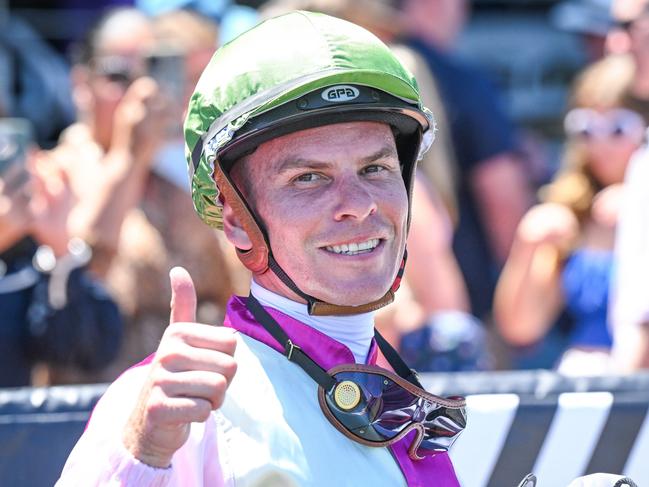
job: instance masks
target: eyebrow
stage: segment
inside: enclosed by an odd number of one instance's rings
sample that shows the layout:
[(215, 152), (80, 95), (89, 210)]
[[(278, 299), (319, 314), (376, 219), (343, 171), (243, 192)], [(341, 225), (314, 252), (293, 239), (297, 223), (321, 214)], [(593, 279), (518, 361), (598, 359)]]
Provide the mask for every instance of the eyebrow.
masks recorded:
[[(279, 174), (295, 169), (313, 168), (312, 169), (326, 168), (332, 166), (331, 162), (313, 160), (301, 158), (293, 158), (289, 156), (280, 162), (278, 170)], [(365, 157), (360, 160), (361, 164), (366, 164), (392, 157), (399, 158), (395, 148), (391, 146), (384, 146), (375, 153)]]

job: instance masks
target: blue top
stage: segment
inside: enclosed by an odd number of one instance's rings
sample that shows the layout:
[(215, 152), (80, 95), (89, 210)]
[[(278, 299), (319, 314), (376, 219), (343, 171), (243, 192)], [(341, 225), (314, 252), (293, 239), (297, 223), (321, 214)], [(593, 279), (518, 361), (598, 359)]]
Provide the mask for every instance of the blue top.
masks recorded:
[(581, 248), (574, 251), (569, 257), (565, 263), (561, 278), (567, 311), (574, 320), (574, 324), (569, 340), (569, 347), (598, 347), (611, 348), (612, 340), (607, 323), (608, 297), (613, 265), (613, 251), (607, 250)]
[(498, 266), (487, 241), (484, 226), (480, 219), (470, 180), (472, 170), (492, 157), (515, 149), (514, 130), (501, 102), (498, 91), (485, 72), (453, 55), (446, 54), (419, 40), (412, 39), (407, 43), (424, 58), (437, 84), (449, 127), (439, 126), (440, 132), (448, 131), (448, 138), (451, 142), (457, 165), (459, 223), (454, 236), (453, 248), (467, 285), (473, 313), (480, 318), (490, 311), (497, 276)]

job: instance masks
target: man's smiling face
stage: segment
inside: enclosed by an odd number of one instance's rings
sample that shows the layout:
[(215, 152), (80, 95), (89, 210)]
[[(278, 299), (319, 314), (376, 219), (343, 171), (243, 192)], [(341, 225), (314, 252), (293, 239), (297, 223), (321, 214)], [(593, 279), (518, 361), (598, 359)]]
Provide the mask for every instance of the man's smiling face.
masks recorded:
[[(323, 301), (339, 305), (361, 305), (382, 297), (393, 283), (403, 255), (406, 238), (408, 201), (393, 135), (389, 125), (375, 122), (352, 122), (330, 125), (296, 132), (261, 144), (245, 161), (240, 173), (249, 181), (243, 189), (247, 199), (267, 230), (273, 254), (278, 263), (302, 291)], [(299, 300), (271, 271), (254, 277), (257, 282), (268, 289), (293, 299)]]

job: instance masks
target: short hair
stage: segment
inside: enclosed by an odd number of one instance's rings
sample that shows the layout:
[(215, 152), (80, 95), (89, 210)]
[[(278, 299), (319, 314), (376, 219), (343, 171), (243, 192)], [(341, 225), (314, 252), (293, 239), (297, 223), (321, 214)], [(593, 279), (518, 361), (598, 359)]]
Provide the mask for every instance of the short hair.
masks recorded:
[(153, 19), (153, 27), (157, 42), (163, 44), (168, 43), (175, 47), (185, 51), (191, 51), (195, 49), (210, 48), (215, 50), (218, 46), (219, 32), (217, 24), (211, 19), (193, 11), (185, 10), (175, 10), (161, 14)]
[(78, 44), (72, 47), (71, 56), (73, 64), (89, 65), (96, 57), (104, 40), (118, 30), (124, 30), (136, 26), (150, 24), (150, 19), (142, 12), (136, 8), (128, 7), (117, 7), (108, 10), (95, 22), (87, 32), (83, 40)]

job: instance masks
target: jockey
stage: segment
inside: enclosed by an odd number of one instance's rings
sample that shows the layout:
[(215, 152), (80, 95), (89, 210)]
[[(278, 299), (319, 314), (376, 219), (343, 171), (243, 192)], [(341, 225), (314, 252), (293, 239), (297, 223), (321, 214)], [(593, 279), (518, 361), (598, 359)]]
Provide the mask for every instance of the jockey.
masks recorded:
[(392, 301), (405, 265), (411, 191), (417, 160), (432, 142), (435, 128), (433, 115), (423, 107), (415, 80), (383, 43), (357, 25), (320, 14), (297, 11), (262, 23), (219, 49), (205, 70), (190, 101), (185, 126), (186, 149), (194, 205), (199, 216), (210, 226), (223, 230), (243, 264), (252, 272), (251, 295), (231, 298), (223, 327), (195, 323), (196, 298), (190, 275), (180, 267), (171, 271), (172, 298), (170, 324), (154, 354), (122, 375), (100, 400), (84, 434), (69, 457), (58, 485), (217, 486), (319, 485), (459, 486), (447, 450), (465, 427), (464, 399), (436, 397), (423, 389), (416, 376), (374, 328), (373, 312)]

